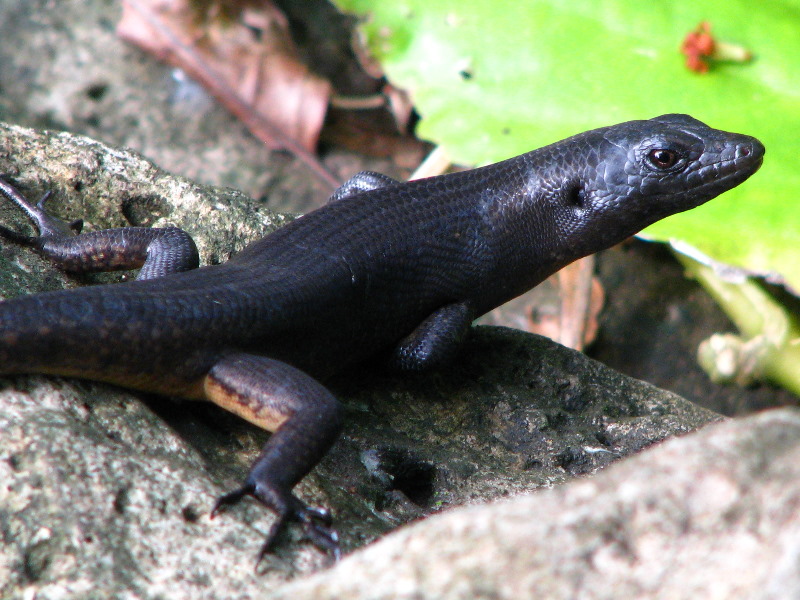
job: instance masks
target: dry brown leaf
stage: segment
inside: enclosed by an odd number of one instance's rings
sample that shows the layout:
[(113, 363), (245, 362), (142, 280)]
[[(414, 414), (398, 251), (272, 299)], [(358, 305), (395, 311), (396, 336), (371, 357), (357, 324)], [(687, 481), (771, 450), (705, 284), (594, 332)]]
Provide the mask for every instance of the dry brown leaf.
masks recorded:
[(254, 134), (274, 149), (286, 149), (296, 153), (296, 144), (310, 154), (314, 151), (324, 119), (331, 90), (329, 82), (313, 74), (300, 62), (283, 14), (269, 2), (208, 3), (204, 13), (199, 13), (190, 0), (124, 0), (123, 15), (117, 29), (120, 36), (169, 63), (186, 71), (247, 125)]
[(561, 295), (561, 303), (559, 335), (556, 341), (570, 348), (581, 350), (593, 341), (596, 336), (598, 328), (597, 318), (604, 302), (604, 291), (598, 279), (594, 276), (595, 260), (593, 255), (574, 262), (557, 273)]

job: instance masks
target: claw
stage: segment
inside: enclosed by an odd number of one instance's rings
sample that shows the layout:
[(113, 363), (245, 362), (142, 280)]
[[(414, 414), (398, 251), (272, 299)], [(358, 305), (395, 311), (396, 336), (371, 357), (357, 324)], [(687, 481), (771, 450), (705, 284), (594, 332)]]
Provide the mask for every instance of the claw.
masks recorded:
[(331, 556), (335, 562), (341, 558), (338, 533), (330, 527), (332, 520), (330, 512), (324, 509), (308, 507), (297, 500), (298, 506), (279, 516), (268, 532), (267, 537), (257, 557), (256, 568), (266, 556), (274, 551), (277, 539), (290, 521), (297, 521), (302, 524), (306, 538), (318, 548)]
[(210, 518), (216, 517), (223, 508), (230, 506), (239, 502), (244, 496), (248, 495), (253, 496), (256, 488), (253, 485), (247, 484), (240, 488), (224, 495), (218, 498), (210, 513)]
[(300, 518), (304, 523), (308, 517), (320, 521), (326, 526), (330, 526), (334, 520), (331, 513), (328, 509), (321, 507), (310, 507), (306, 506), (305, 509), (306, 516)]
[(36, 204), (36, 208), (37, 208), (42, 211), (46, 210), (45, 209), (44, 203), (50, 198), (52, 194), (52, 190), (49, 190), (44, 193), (40, 199)]
[(271, 554), (274, 550), (275, 543), (278, 537), (282, 532), (290, 519), (291, 518), (289, 514), (278, 515), (278, 516), (275, 522), (271, 527), (261, 548), (257, 556), (255, 566), (256, 570), (267, 554)]
[[(328, 511), (321, 511), (318, 509), (310, 509), (306, 507), (305, 511), (298, 516), (304, 527), (306, 535), (312, 543), (332, 556), (335, 562), (341, 558), (338, 533), (330, 527), (331, 521), (331, 517)], [(325, 512), (324, 519), (320, 518), (320, 512)]]

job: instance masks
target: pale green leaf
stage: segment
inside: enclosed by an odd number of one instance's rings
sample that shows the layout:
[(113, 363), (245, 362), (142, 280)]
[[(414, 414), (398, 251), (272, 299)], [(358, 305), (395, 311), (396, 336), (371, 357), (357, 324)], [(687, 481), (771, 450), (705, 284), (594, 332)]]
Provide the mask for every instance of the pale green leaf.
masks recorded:
[[(759, 270), (781, 271), (800, 290), (800, 261), (795, 258), (800, 239), (800, 169), (798, 165), (800, 121), (800, 0), (777, 0), (763, 4), (739, 0), (675, 0), (668, 2), (644, 2), (588, 0), (522, 0), (502, 2), (495, 0), (337, 0), (338, 6), (361, 16), (363, 36), (393, 83), (409, 91), (422, 118), (417, 134), (443, 146), (455, 162), (472, 165), (496, 161), (546, 144), (590, 128), (672, 112), (689, 113), (712, 126), (757, 136), (768, 148), (764, 167), (749, 182), (700, 208), (655, 224), (647, 233), (660, 239), (681, 238), (720, 260)], [(746, 47), (756, 56), (750, 64), (717, 64), (705, 75), (689, 72), (678, 50), (684, 36), (705, 19), (718, 39)]]

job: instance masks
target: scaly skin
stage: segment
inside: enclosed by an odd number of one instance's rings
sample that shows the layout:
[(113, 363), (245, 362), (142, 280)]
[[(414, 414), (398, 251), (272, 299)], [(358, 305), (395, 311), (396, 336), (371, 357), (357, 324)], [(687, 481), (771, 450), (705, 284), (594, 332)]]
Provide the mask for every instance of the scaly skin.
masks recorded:
[(404, 183), (374, 173), (359, 174), (337, 191), (326, 206), (306, 215), (252, 245), (225, 264), (196, 269), (197, 255), (190, 238), (180, 230), (119, 229), (74, 236), (68, 226), (28, 203), (7, 183), (0, 184), (0, 191), (23, 208), (39, 227), (41, 236), (29, 238), (0, 227), (1, 236), (32, 247), (72, 272), (143, 266), (139, 281), (42, 294), (0, 302), (0, 374), (41, 373), (76, 376), (164, 394), (211, 400), (273, 433), (243, 486), (220, 500), (214, 512), (251, 494), (280, 515), (261, 553), (270, 550), (276, 534), (288, 519), (302, 522), (313, 542), (338, 556), (337, 538), (326, 512), (304, 506), (290, 491), (335, 441), (342, 422), (338, 402), (317, 380), (380, 353), (401, 370), (427, 369), (452, 359), (474, 318), (531, 288), (568, 263), (619, 242), (660, 218), (695, 207), (744, 181), (760, 167), (765, 149), (755, 138), (715, 130), (685, 115), (669, 115), (590, 131), (506, 161), (470, 171)]

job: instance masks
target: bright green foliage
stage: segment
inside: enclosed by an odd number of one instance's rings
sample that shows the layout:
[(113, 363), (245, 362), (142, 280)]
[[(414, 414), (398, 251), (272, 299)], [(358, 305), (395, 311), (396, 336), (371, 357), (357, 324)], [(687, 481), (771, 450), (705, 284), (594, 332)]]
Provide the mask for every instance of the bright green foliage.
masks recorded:
[[(800, 140), (800, 0), (777, 0), (762, 3), (745, 0), (674, 0), (667, 2), (635, 2), (619, 0), (336, 0), (341, 9), (359, 14), (367, 46), (380, 61), (391, 82), (409, 91), (422, 118), (417, 134), (443, 146), (454, 162), (471, 165), (496, 161), (595, 127), (672, 112), (686, 112), (712, 126), (757, 136), (768, 148), (764, 167), (749, 182), (700, 208), (654, 225), (647, 232), (658, 239), (681, 238), (717, 259), (758, 270), (782, 272), (800, 290)], [(688, 71), (679, 50), (683, 37), (706, 19), (717, 39), (751, 49), (755, 57), (751, 63), (716, 63), (706, 75)]]

